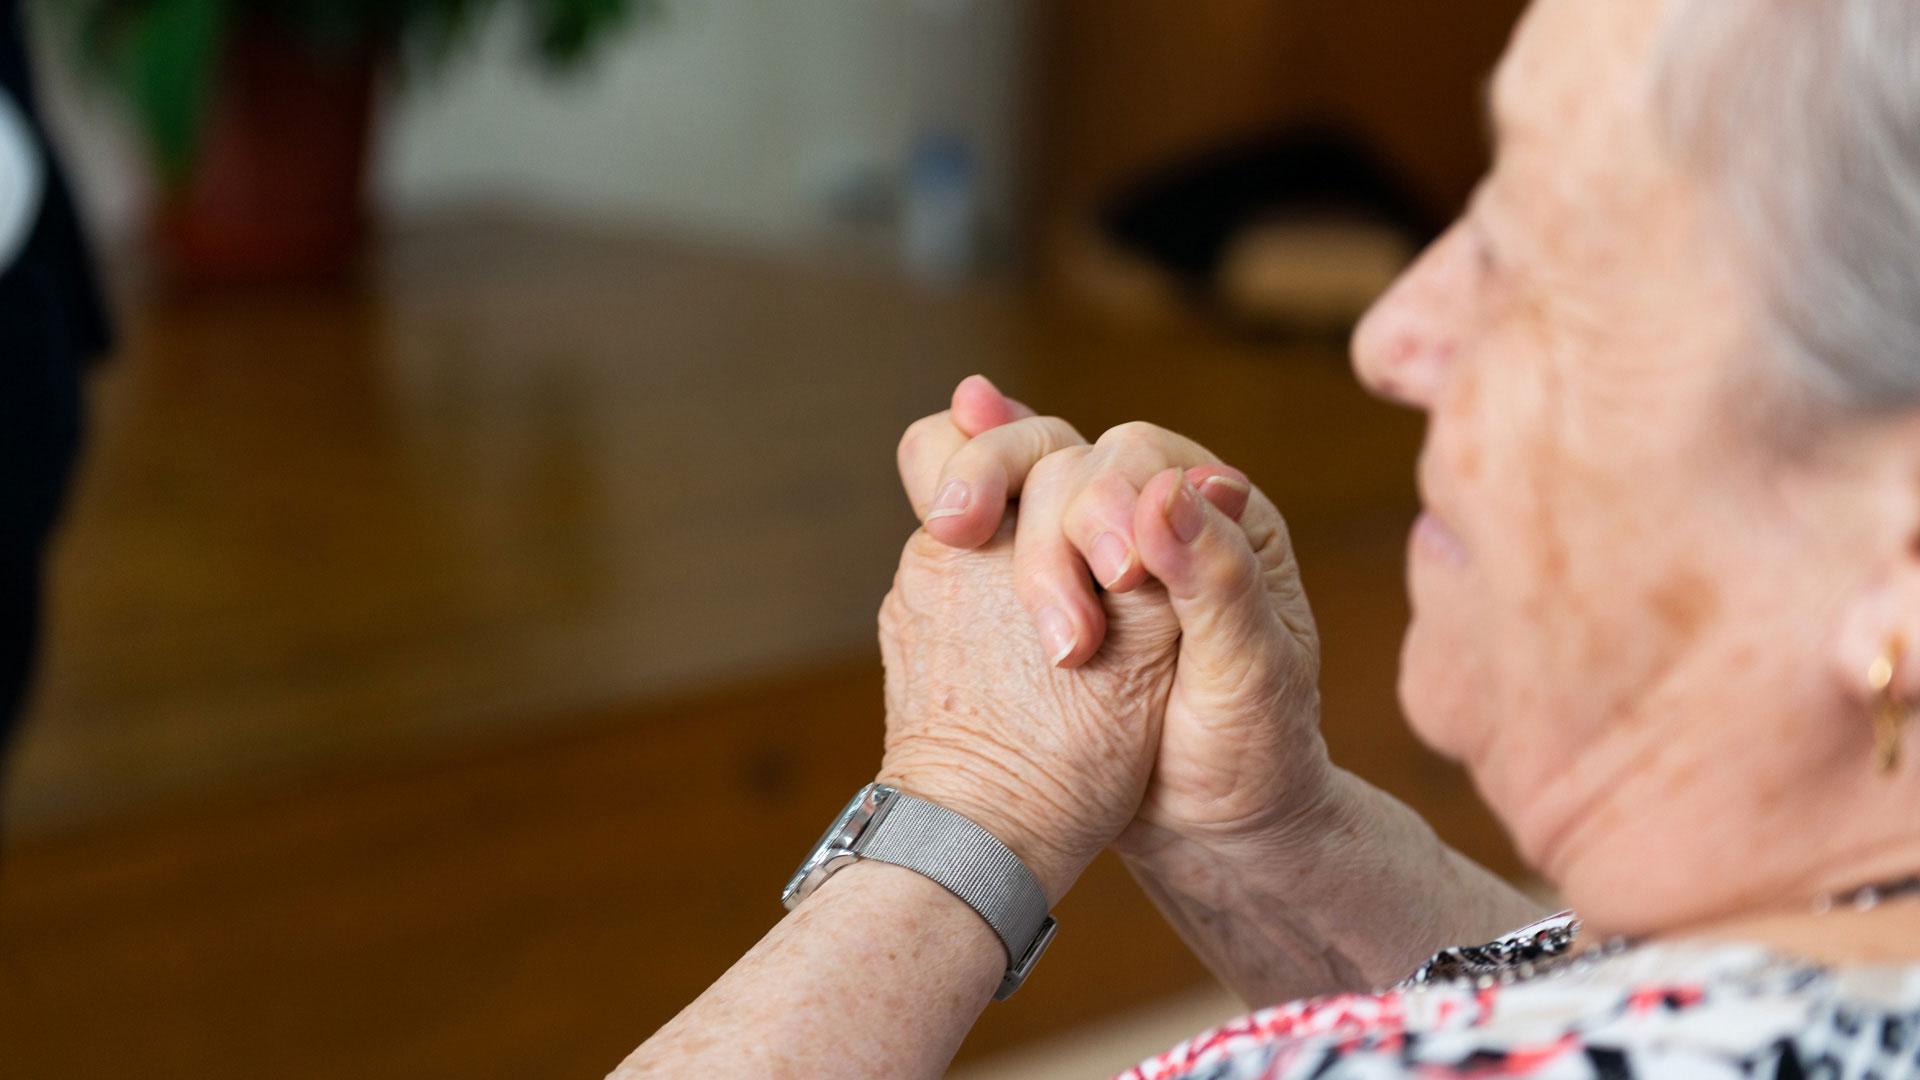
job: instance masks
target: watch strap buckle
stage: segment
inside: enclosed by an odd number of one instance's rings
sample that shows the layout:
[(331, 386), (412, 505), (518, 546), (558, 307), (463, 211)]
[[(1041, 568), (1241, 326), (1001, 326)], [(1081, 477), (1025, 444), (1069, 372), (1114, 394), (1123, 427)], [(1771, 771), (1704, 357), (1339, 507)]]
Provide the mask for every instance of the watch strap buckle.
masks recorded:
[(993, 997), (993, 1001), (1004, 1001), (1018, 990), (1053, 940), (1059, 927), (1056, 917), (1048, 914), (1022, 957), (1009, 967)]

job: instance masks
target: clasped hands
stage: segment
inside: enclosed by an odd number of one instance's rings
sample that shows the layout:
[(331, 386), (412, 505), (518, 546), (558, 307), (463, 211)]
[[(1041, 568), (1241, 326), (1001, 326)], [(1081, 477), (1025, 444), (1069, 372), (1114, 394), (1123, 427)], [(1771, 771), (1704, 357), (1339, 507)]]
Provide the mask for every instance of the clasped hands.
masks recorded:
[(1178, 843), (1228, 850), (1310, 830), (1332, 771), (1318, 733), (1318, 640), (1283, 518), (1257, 487), (1197, 443), (1147, 423), (1123, 424), (1090, 443), (1063, 419), (1039, 416), (977, 376), (960, 383), (948, 410), (913, 423), (899, 445), (900, 476), (923, 526), (909, 541), (879, 619), (886, 683), (887, 733), (880, 779), (959, 811), (994, 832), (1028, 863), (1055, 902), (1104, 847), (1139, 856)]

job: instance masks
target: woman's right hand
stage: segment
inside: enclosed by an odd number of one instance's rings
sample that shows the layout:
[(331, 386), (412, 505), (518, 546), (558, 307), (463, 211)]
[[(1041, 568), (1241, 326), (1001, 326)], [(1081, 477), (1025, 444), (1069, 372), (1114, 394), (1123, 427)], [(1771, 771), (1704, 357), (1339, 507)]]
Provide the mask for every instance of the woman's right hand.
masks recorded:
[[(1318, 731), (1319, 641), (1282, 516), (1264, 495), (1198, 444), (1154, 425), (1135, 423), (1112, 429), (1091, 446), (1057, 436), (1061, 421), (1038, 417), (976, 377), (960, 385), (951, 411), (931, 420), (970, 436), (963, 444), (908, 436), (900, 448), (901, 476), (917, 506), (931, 509), (926, 532), (955, 547), (973, 547), (993, 536), (1008, 508), (1009, 493), (1018, 494), (1015, 571), (1020, 600), (1045, 636), (1048, 659), (1065, 668), (1082, 664), (1101, 647), (1105, 623), (1095, 581), (1112, 592), (1131, 592), (1152, 577), (1164, 585), (1183, 634), (1154, 771), (1140, 814), (1115, 845), (1126, 854), (1145, 854), (1179, 840), (1218, 847), (1294, 834), (1325, 801), (1331, 770)], [(940, 494), (965, 490), (969, 497), (939, 508)]]

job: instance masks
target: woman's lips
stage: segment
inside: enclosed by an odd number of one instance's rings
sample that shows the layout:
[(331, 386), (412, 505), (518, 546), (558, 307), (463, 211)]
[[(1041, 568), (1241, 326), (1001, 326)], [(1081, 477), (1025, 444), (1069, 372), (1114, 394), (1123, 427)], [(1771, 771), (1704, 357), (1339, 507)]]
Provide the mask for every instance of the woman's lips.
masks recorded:
[(1429, 510), (1423, 509), (1412, 528), (1412, 546), (1416, 552), (1421, 552), (1449, 565), (1462, 566), (1468, 562), (1468, 554), (1462, 542), (1440, 519)]

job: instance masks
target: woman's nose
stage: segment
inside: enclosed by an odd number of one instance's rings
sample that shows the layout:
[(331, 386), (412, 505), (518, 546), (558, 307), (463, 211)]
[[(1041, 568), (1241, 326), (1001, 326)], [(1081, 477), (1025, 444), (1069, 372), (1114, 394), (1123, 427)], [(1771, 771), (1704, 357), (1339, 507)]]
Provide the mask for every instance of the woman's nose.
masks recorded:
[(1422, 410), (1430, 408), (1444, 385), (1458, 347), (1459, 329), (1468, 298), (1458, 286), (1460, 279), (1456, 266), (1463, 246), (1458, 227), (1442, 236), (1377, 300), (1357, 326), (1350, 346), (1356, 375), (1369, 390), (1382, 398)]

